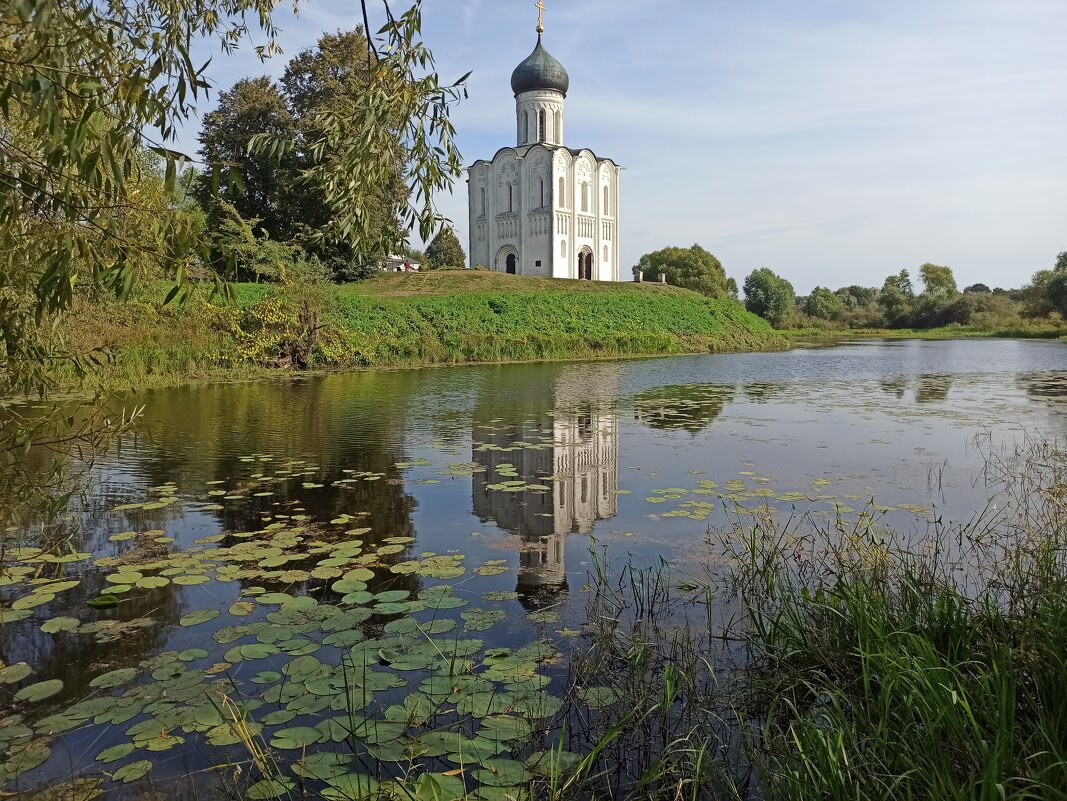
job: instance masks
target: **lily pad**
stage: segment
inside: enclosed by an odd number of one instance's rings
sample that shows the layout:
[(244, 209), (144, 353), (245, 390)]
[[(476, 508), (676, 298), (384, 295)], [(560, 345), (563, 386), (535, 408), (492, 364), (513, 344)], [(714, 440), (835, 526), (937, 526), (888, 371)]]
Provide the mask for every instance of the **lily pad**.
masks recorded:
[(15, 700), (21, 701), (34, 702), (41, 701), (59, 693), (63, 689), (64, 683), (61, 679), (52, 679), (29, 685), (25, 687), (15, 694)]
[(126, 783), (130, 783), (138, 780), (148, 775), (152, 768), (152, 762), (148, 760), (142, 760), (131, 763), (120, 768), (112, 774), (113, 781)]
[(210, 621), (216, 618), (220, 615), (220, 611), (216, 609), (204, 609), (188, 613), (179, 620), (179, 625), (186, 627), (197, 625)]

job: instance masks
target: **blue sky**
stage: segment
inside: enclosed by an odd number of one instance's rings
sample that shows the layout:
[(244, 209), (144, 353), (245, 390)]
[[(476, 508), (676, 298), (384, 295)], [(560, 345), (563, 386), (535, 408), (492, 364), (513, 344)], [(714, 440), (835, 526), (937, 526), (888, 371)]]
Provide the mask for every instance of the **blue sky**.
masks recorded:
[[(566, 145), (589, 148), (624, 165), (620, 226), (623, 266), (631, 266), (646, 252), (670, 245), (702, 244), (740, 281), (753, 269), (766, 266), (787, 277), (803, 295), (815, 285), (881, 284), (886, 275), (930, 261), (952, 267), (961, 286), (979, 281), (995, 286), (1020, 286), (1067, 247), (1067, 8), (1066, 0), (812, 0), (802, 3), (779, 0), (547, 0), (545, 46), (569, 70)], [(466, 164), (514, 143), (514, 100), (509, 86), (510, 73), (536, 41), (534, 0), (425, 0), (424, 36), (445, 79), (473, 70), (467, 100), (453, 112)], [(220, 90), (246, 75), (282, 73), (286, 58), (313, 44), (322, 32), (355, 27), (360, 13), (355, 1), (302, 0), (299, 16), (279, 14), (284, 55), (262, 65), (250, 51), (215, 58), (208, 74)], [(462, 178), (440, 204), (466, 244), (466, 185)], [(181, 137), (184, 147), (195, 151), (195, 125)]]

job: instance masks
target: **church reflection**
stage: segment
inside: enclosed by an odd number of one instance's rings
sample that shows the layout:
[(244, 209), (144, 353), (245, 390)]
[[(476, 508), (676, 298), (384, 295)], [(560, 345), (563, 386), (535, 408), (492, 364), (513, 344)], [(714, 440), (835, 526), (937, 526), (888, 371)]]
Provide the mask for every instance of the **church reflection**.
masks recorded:
[[(597, 369), (591, 373), (568, 368), (558, 370), (545, 390), (544, 402), (532, 412), (529, 396), (512, 402), (496, 393), (480, 402), (475, 418), (472, 461), (481, 469), (472, 478), (473, 513), (483, 522), (491, 521), (521, 539), (517, 593), (528, 610), (552, 605), (568, 589), (565, 564), (565, 538), (570, 533), (589, 533), (597, 522), (617, 515), (618, 461), (618, 422), (614, 401), (618, 370)], [(511, 480), (510, 489), (501, 486)]]

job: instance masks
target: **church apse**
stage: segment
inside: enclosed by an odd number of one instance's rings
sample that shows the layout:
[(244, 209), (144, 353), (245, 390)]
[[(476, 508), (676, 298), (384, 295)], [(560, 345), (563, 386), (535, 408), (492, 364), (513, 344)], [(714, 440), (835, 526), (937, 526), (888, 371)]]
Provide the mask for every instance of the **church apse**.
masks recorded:
[[(597, 521), (611, 519), (617, 512), (618, 465), (617, 418), (613, 404), (593, 399), (590, 392), (580, 403), (557, 403), (558, 398), (573, 395), (573, 386), (564, 391), (550, 387), (541, 410), (531, 414), (528, 397), (511, 415), (507, 401), (493, 395), (475, 417), (472, 461), (484, 470), (474, 474), (472, 483), (473, 511), (482, 521), (490, 521), (520, 538), (517, 589), (525, 606), (537, 608), (552, 604), (567, 588), (564, 541), (569, 533), (590, 533)], [(574, 370), (560, 371), (559, 380), (576, 377)]]

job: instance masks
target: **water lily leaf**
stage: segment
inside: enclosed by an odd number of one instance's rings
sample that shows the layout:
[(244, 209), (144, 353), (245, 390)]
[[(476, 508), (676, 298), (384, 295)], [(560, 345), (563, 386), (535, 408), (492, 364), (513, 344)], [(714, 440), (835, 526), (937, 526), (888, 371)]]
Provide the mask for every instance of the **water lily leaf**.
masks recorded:
[(472, 773), (473, 778), (483, 785), (496, 786), (514, 786), (524, 784), (533, 779), (532, 775), (521, 762), (503, 758), (492, 758), (482, 762), (482, 767)]
[(4, 609), (0, 609), (0, 624), (13, 623), (31, 617), (33, 614), (32, 610), (25, 609), (21, 610)]
[(460, 616), (464, 621), (464, 630), (472, 632), (478, 632), (485, 631), (497, 623), (505, 619), (508, 614), (503, 610), (493, 610), (471, 609), (461, 613)]
[(256, 607), (255, 603), (248, 601), (238, 601), (231, 605), (228, 611), (232, 616), (242, 617), (246, 616), (252, 612)]
[(351, 756), (342, 753), (321, 751), (308, 755), (299, 762), (292, 765), (292, 771), (303, 778), (326, 780), (339, 777), (348, 773), (348, 767), (351, 762)]
[(162, 576), (150, 576), (137, 580), (136, 587), (144, 589), (154, 589), (166, 586), (170, 583), (170, 579)]
[(0, 683), (9, 684), (18, 682), (24, 679), (32, 673), (31, 667), (25, 662), (21, 662), (3, 667), (0, 671)]
[(490, 716), (482, 719), (478, 735), (493, 740), (507, 741), (525, 738), (532, 732), (532, 725), (525, 719), (513, 716)]
[(15, 700), (31, 702), (36, 702), (50, 697), (60, 692), (63, 689), (64, 683), (61, 679), (52, 679), (32, 684), (23, 688), (15, 694)]
[(609, 706), (619, 700), (619, 695), (614, 689), (607, 687), (585, 687), (578, 695), (590, 708), (597, 709)]
[(132, 585), (143, 578), (143, 574), (135, 571), (119, 572), (105, 576), (105, 581), (112, 584), (117, 584)]
[(118, 782), (129, 783), (140, 779), (146, 776), (152, 770), (152, 762), (148, 760), (142, 760), (131, 763), (120, 768), (112, 774), (112, 780)]
[(378, 603), (373, 608), (373, 612), (378, 615), (386, 615), (401, 614), (409, 611), (409, 605), (405, 603)]
[(52, 753), (51, 748), (43, 744), (31, 744), (9, 758), (3, 766), (3, 771), (9, 777), (16, 777), (23, 773), (38, 767), (48, 760)]
[(192, 648), (181, 651), (178, 655), (178, 659), (184, 662), (191, 662), (197, 659), (205, 658), (210, 654), (207, 650), (196, 648)]
[(271, 605), (280, 605), (294, 600), (294, 596), (284, 593), (277, 592), (273, 593), (265, 593), (255, 596), (256, 603)]
[(55, 600), (55, 595), (50, 593), (45, 593), (35, 592), (32, 594), (18, 599), (11, 603), (11, 610), (29, 610), (45, 604)]
[(275, 645), (269, 644), (254, 643), (238, 646), (231, 649), (224, 654), (223, 659), (228, 662), (235, 663), (247, 660), (262, 659), (273, 655), (279, 653), (279, 649)]
[(197, 574), (192, 575), (181, 575), (175, 576), (172, 580), (174, 584), (182, 586), (193, 586), (207, 583), (211, 580), (209, 576)]
[(106, 763), (117, 761), (126, 757), (136, 749), (135, 745), (131, 743), (121, 743), (105, 750), (95, 757), (96, 761)]
[(374, 796), (379, 787), (379, 782), (370, 776), (359, 774), (346, 773), (339, 776), (332, 777), (326, 780), (328, 786), (321, 791), (321, 796), (329, 801), (363, 801)]
[(323, 741), (323, 733), (318, 729), (311, 727), (296, 727), (280, 730), (274, 733), (269, 744), (275, 748), (292, 750), (293, 749), (301, 749), (308, 745), (313, 745)]
[(294, 781), (287, 777), (278, 776), (270, 779), (263, 779), (250, 786), (244, 793), (244, 797), (250, 799), (275, 799), (287, 794), (297, 786)]
[(61, 632), (68, 632), (77, 629), (81, 622), (76, 618), (61, 616), (44, 622), (40, 627), (42, 632), (53, 634)]
[(179, 621), (179, 625), (186, 627), (197, 625), (210, 621), (216, 618), (220, 615), (220, 611), (216, 609), (204, 609), (191, 612), (183, 616)]
[(103, 689), (107, 689), (119, 686), (133, 680), (140, 672), (140, 668), (124, 668), (111, 671), (103, 674), (93, 679), (90, 683), (91, 687)]
[(519, 597), (519, 593), (512, 591), (495, 591), (491, 592), (487, 592), (482, 595), (482, 599), (489, 601), (496, 601), (517, 600)]

